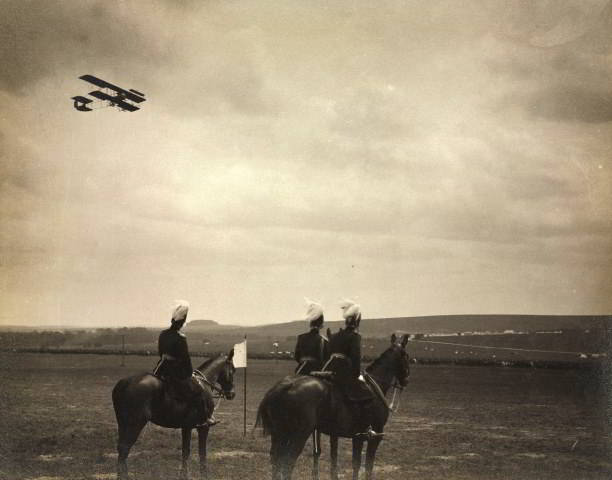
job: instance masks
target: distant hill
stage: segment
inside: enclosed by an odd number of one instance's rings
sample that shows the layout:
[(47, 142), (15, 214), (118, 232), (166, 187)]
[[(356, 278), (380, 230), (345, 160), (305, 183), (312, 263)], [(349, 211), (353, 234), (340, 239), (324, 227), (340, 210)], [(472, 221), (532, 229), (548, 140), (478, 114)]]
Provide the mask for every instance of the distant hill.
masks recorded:
[[(544, 315), (445, 315), (437, 316), (403, 317), (363, 319), (360, 326), (360, 332), (362, 336), (374, 338), (379, 337), (385, 337), (393, 332), (399, 332), (433, 334), (454, 334), (460, 332), (501, 332), (509, 330), (528, 332), (576, 329), (578, 330), (612, 328), (612, 316), (566, 316)], [(248, 335), (275, 336), (281, 337), (295, 335), (308, 329), (307, 323), (303, 321), (293, 321), (284, 323), (240, 328)], [(343, 321), (325, 322), (325, 328), (330, 328), (334, 332), (344, 325)]]
[(360, 330), (363, 336), (383, 336), (392, 331), (402, 331), (410, 333), (447, 334), (462, 332), (502, 332), (508, 330), (529, 332), (562, 330), (574, 329), (578, 330), (604, 328), (612, 327), (612, 316), (567, 316), (545, 315), (446, 315), (442, 316), (431, 316), (392, 318), (370, 319), (363, 321)]
[(62, 326), (60, 325), (36, 325), (32, 326), (26, 325), (0, 325), (0, 331), (9, 332), (23, 332), (38, 331), (59, 332), (75, 330), (95, 330), (95, 327)]
[[(432, 334), (452, 334), (470, 332), (503, 332), (507, 330), (518, 332), (535, 332), (565, 330), (612, 329), (612, 315), (587, 316), (583, 315), (566, 316), (560, 315), (441, 315), (435, 316), (402, 317), (362, 319), (359, 332), (365, 337), (376, 338), (386, 337), (393, 332)], [(308, 330), (308, 323), (302, 320), (248, 327), (235, 325), (221, 324), (213, 320), (198, 319), (187, 322), (183, 330), (187, 333), (200, 333), (208, 335), (245, 334), (250, 336), (281, 337), (294, 336)], [(73, 332), (77, 330), (92, 332), (109, 329), (97, 329), (78, 327), (0, 325), (0, 331), (10, 332), (45, 331), (62, 331)], [(325, 321), (325, 329), (330, 328), (335, 332), (344, 325), (344, 321)], [(153, 328), (147, 327), (147, 329), (156, 332), (161, 331), (160, 327)]]
[(194, 320), (187, 322), (184, 328), (185, 332), (203, 332), (210, 333), (221, 332), (225, 332), (229, 330), (240, 328), (239, 326), (231, 325), (226, 325), (220, 324), (213, 320)]
[[(362, 354), (369, 358), (386, 348), (391, 332), (416, 334), (410, 344), (410, 354), (419, 361), (516, 362), (559, 361), (587, 362), (612, 355), (612, 316), (490, 315), (449, 315), (443, 316), (363, 319), (360, 332), (364, 338)], [(160, 327), (154, 328), (135, 327), (125, 328), (70, 329), (55, 331), (40, 327), (0, 327), (0, 351), (15, 351), (20, 348), (35, 351), (61, 351), (90, 352), (98, 351), (119, 352), (124, 349), (129, 352), (142, 352), (155, 355)], [(193, 320), (185, 326), (191, 353), (205, 356), (215, 352), (226, 352), (247, 334), (249, 342), (249, 356), (265, 355), (282, 358), (290, 358), (298, 334), (307, 331), (308, 323), (303, 320), (250, 327), (220, 324), (211, 320)], [(330, 328), (334, 332), (344, 325), (343, 321), (326, 322), (325, 329)]]

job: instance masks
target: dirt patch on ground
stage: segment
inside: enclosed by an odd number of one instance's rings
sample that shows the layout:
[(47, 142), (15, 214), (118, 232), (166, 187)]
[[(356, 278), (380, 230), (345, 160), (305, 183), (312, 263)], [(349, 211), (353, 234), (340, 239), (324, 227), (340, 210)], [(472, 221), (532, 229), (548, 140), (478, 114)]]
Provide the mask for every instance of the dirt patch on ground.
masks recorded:
[(48, 455), (39, 455), (37, 458), (42, 461), (49, 462), (61, 462), (72, 461), (73, 457), (69, 456), (59, 455), (54, 455), (50, 454)]
[(252, 452), (240, 450), (227, 450), (225, 451), (216, 452), (210, 455), (210, 458), (223, 459), (229, 459), (239, 457), (253, 458), (256, 454)]

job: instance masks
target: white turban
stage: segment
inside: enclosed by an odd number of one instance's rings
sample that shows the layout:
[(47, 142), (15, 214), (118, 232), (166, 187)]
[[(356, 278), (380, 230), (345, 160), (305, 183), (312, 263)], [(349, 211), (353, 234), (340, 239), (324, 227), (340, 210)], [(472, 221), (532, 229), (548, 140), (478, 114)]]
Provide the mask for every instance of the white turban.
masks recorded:
[(175, 303), (175, 307), (172, 316), (172, 322), (178, 322), (185, 321), (188, 313), (189, 307), (189, 303), (184, 300), (177, 300)]
[(308, 306), (307, 309), (305, 320), (308, 321), (316, 320), (323, 315), (323, 309), (322, 305), (307, 298), (304, 298)]
[(344, 300), (341, 304), (341, 308), (343, 311), (343, 318), (356, 317), (360, 316), (360, 305), (351, 300)]

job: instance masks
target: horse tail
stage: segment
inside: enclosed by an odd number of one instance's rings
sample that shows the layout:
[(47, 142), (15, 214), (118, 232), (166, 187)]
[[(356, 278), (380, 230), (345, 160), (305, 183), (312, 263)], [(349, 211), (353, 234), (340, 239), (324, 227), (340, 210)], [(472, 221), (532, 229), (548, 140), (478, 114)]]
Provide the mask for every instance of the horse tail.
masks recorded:
[(263, 401), (261, 402), (259, 406), (257, 412), (256, 421), (253, 430), (258, 429), (256, 428), (262, 427), (263, 429), (263, 435), (266, 436), (269, 434), (269, 421), (266, 417), (266, 421), (265, 424), (262, 424), (263, 420), (264, 413), (263, 412)]
[(254, 429), (261, 426), (263, 429), (263, 435), (267, 437), (275, 428), (279, 428), (283, 423), (275, 418), (273, 413), (280, 414), (284, 410), (279, 406), (282, 402), (284, 394), (292, 387), (295, 377), (289, 375), (279, 382), (268, 391), (264, 396), (258, 408)]
[(125, 392), (127, 387), (129, 384), (128, 379), (121, 379), (115, 386), (112, 391), (112, 397), (113, 405), (117, 421), (119, 425), (123, 425), (129, 420), (128, 416), (129, 417), (126, 406)]

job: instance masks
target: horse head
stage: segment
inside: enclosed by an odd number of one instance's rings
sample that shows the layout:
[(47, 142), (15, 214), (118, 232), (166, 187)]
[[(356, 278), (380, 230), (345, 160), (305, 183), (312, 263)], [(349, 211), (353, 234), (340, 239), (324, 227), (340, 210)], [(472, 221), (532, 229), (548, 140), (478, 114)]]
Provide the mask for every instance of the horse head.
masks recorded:
[(235, 368), (233, 364), (233, 358), (234, 352), (233, 348), (232, 348), (226, 358), (222, 367), (219, 371), (216, 381), (221, 387), (223, 394), (228, 400), (232, 400), (235, 396), (234, 383), (234, 378)]
[(391, 345), (370, 365), (366, 369), (379, 383), (383, 389), (392, 387), (394, 378), (402, 388), (407, 385), (410, 372), (409, 363), (409, 356), (406, 347), (408, 340), (408, 334), (404, 335), (400, 342), (395, 334), (391, 334)]
[(398, 337), (394, 334), (391, 335), (391, 345), (389, 349), (391, 353), (391, 357), (393, 360), (393, 365), (395, 377), (401, 386), (404, 387), (408, 384), (408, 378), (410, 374), (409, 357), (406, 347), (409, 338), (408, 334), (403, 335), (401, 342), (398, 342)]

